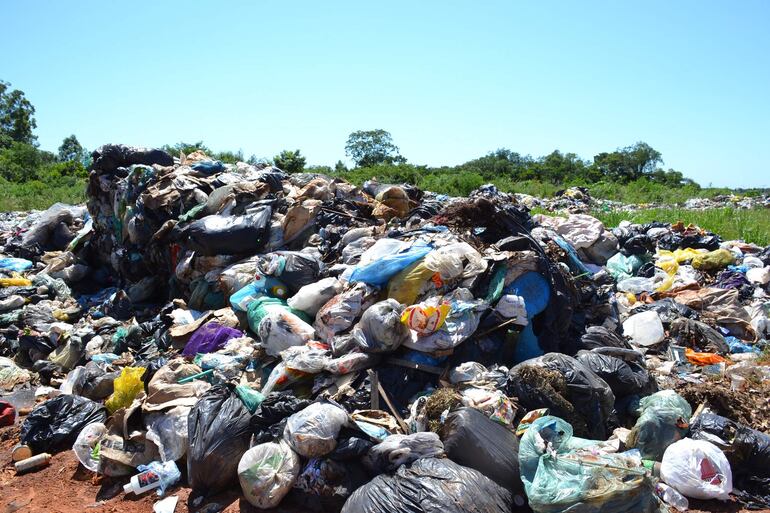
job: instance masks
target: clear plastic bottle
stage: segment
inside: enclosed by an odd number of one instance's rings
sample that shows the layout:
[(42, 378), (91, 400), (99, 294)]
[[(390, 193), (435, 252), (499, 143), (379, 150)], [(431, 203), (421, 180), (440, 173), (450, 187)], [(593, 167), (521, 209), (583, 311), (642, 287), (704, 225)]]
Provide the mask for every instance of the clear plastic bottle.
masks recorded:
[(682, 512), (686, 511), (688, 509), (689, 505), (688, 499), (672, 487), (661, 482), (656, 485), (656, 494), (667, 504)]
[(181, 475), (174, 461), (170, 461), (163, 463), (155, 461), (147, 465), (140, 465), (138, 469), (140, 473), (132, 477), (130, 481), (124, 487), (124, 492), (127, 493), (141, 494), (152, 489), (159, 488), (159, 495), (163, 495), (166, 489), (178, 481)]

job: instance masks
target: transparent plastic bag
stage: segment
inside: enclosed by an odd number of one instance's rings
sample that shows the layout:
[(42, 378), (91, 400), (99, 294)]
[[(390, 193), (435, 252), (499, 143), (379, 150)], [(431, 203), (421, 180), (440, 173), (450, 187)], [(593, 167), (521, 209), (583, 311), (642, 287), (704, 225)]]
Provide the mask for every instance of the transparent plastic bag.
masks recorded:
[(377, 353), (393, 351), (410, 338), (410, 329), (400, 320), (405, 308), (392, 298), (375, 304), (368, 308), (363, 314), (360, 321), (353, 330), (353, 336), (359, 346), (364, 352)]
[(93, 472), (97, 471), (99, 467), (99, 462), (98, 451), (94, 450), (99, 441), (106, 435), (107, 431), (105, 425), (99, 422), (95, 422), (85, 426), (78, 436), (72, 448), (78, 460), (84, 467)]
[(277, 443), (264, 443), (251, 448), (243, 454), (238, 465), (238, 475), (242, 491), (247, 501), (254, 506), (261, 509), (268, 509), (276, 507), (291, 489), (300, 472), (300, 459), (284, 440)]
[(146, 415), (145, 422), (147, 429), (147, 439), (151, 441), (157, 445), (162, 461), (175, 461), (180, 459), (186, 454), (188, 443), (188, 418), (190, 407), (178, 406), (160, 413)]
[(308, 458), (324, 456), (336, 448), (338, 434), (341, 428), (347, 424), (348, 417), (346, 412), (333, 404), (316, 402), (288, 418), (284, 432), (284, 438), (299, 455)]
[[(424, 262), (426, 268), (439, 273), (444, 280), (450, 280), (461, 277), (466, 278), (477, 275), (485, 271), (487, 267), (487, 262), (482, 258), (481, 254), (466, 242), (450, 244), (440, 247), (426, 255)], [(464, 260), (469, 262), (464, 266)]]
[(402, 465), (408, 464), (421, 458), (434, 457), (441, 457), (444, 453), (444, 447), (438, 435), (432, 432), (421, 432), (408, 435), (397, 434), (388, 436), (381, 442), (371, 448), (362, 460), (365, 466), (370, 470), (377, 473), (392, 471)]

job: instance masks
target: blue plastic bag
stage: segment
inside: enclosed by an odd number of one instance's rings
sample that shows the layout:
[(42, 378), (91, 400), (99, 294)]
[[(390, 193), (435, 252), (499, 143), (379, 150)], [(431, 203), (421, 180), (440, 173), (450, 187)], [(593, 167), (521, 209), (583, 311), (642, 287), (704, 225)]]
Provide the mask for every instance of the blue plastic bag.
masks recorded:
[(416, 245), (403, 252), (388, 255), (380, 259), (365, 265), (355, 267), (350, 277), (350, 282), (363, 282), (370, 285), (381, 287), (387, 284), (389, 280), (399, 272), (426, 255), (433, 249), (430, 245)]
[(30, 269), (34, 263), (32, 261), (20, 258), (6, 257), (8, 258), (0, 258), (0, 270), (20, 272)]
[(730, 350), (730, 353), (734, 354), (743, 353), (761, 353), (760, 348), (754, 345), (744, 343), (744, 342), (733, 336), (728, 336), (724, 338)]

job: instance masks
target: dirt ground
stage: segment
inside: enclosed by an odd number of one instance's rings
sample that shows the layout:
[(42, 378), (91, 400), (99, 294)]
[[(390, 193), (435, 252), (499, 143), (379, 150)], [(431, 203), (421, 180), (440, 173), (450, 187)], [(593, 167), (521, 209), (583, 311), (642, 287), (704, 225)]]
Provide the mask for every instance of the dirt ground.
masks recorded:
[[(54, 455), (50, 465), (38, 471), (16, 476), (11, 460), (10, 451), (18, 440), (18, 428), (1, 428), (0, 433), (0, 513), (31, 512), (63, 513), (153, 513), (153, 504), (160, 499), (153, 493), (147, 493), (138, 497), (124, 494), (122, 487), (129, 479), (95, 478), (93, 474), (80, 466), (72, 451), (65, 451)], [(190, 497), (190, 489), (178, 486), (166, 492), (166, 496), (174, 495), (180, 497), (175, 512), (226, 513), (255, 513), (269, 511), (275, 513), (305, 513), (305, 509), (288, 505), (283, 505), (272, 510), (259, 510), (250, 505), (237, 490), (211, 497), (200, 504), (188, 504)], [(722, 503), (715, 501), (693, 501), (689, 511), (697, 513), (743, 513), (740, 504), (734, 502)], [(770, 510), (761, 510), (760, 513), (770, 513)]]
[[(64, 513), (152, 513), (154, 503), (161, 499), (153, 491), (139, 496), (123, 494), (123, 485), (128, 482), (128, 478), (94, 478), (94, 474), (81, 466), (72, 451), (65, 451), (54, 455), (49, 466), (17, 477), (11, 459), (11, 450), (18, 441), (18, 428), (0, 428), (0, 513), (31, 512)], [(229, 513), (254, 513), (268, 511), (276, 513), (302, 513), (300, 509), (284, 506), (271, 510), (260, 510), (250, 505), (237, 490), (212, 497), (199, 504), (188, 504), (191, 489), (178, 486), (166, 492), (166, 497), (173, 495), (180, 497), (176, 509), (177, 513), (188, 511), (206, 513), (224, 512)]]

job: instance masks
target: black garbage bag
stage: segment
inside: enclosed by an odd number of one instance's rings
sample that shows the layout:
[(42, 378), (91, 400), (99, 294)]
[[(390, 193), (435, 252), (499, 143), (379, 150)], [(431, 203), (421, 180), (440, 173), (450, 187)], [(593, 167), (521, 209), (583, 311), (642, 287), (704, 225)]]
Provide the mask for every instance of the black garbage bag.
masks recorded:
[(205, 256), (214, 256), (224, 254), (254, 254), (260, 251), (268, 239), (272, 208), (266, 207), (255, 213), (238, 216), (211, 215), (195, 221), (186, 226), (181, 232), (182, 242), (186, 241), (186, 247)]
[(614, 404), (615, 397), (609, 385), (588, 367), (573, 357), (559, 353), (548, 353), (542, 356), (527, 360), (513, 367), (509, 374), (509, 396), (516, 396), (526, 409), (549, 408), (551, 414), (565, 419), (573, 426), (576, 435), (593, 439), (605, 440), (615, 426)]
[(211, 388), (192, 408), (188, 417), (188, 432), (189, 446), (187, 456), (188, 482), (194, 491), (206, 495), (224, 490), (231, 485), (238, 485), (237, 467), (241, 457), (248, 448), (251, 435), (249, 411), (230, 385), (218, 385)]
[(98, 148), (92, 152), (92, 169), (98, 169), (110, 171), (118, 167), (125, 167), (137, 164), (149, 165), (158, 164), (164, 166), (171, 166), (174, 162), (172, 156), (162, 150), (132, 147), (121, 144), (107, 144)]
[(60, 395), (41, 404), (32, 410), (22, 424), (20, 434), (21, 443), (30, 447), (34, 453), (48, 452), (52, 453), (71, 448), (81, 430), (89, 424), (96, 422), (104, 422), (107, 417), (107, 411), (102, 405), (83, 397), (75, 395)]
[(609, 347), (627, 349), (631, 350), (632, 348), (628, 342), (616, 332), (610, 330), (603, 326), (591, 326), (586, 329), (585, 333), (581, 336), (579, 346), (583, 349), (588, 350), (592, 350), (596, 348)]
[(693, 233), (691, 234), (669, 233), (658, 239), (657, 243), (659, 248), (664, 250), (673, 251), (677, 249), (693, 248), (694, 249), (705, 249), (713, 251), (719, 248), (722, 241), (720, 237), (712, 233), (700, 234)]
[(326, 457), (338, 461), (342, 461), (357, 460), (364, 456), (371, 448), (374, 444), (370, 441), (364, 438), (357, 436), (344, 436), (345, 427), (340, 433), (336, 448)]
[(520, 477), (518, 452), (519, 440), (512, 432), (477, 409), (464, 407), (451, 412), (447, 417), (440, 431), (446, 454), (452, 460), (466, 467), (476, 470), (514, 494), (524, 496), (523, 485)]
[(323, 263), (313, 255), (305, 253), (292, 251), (281, 251), (268, 254), (260, 264), (262, 272), (274, 276), (287, 286), (292, 295), (304, 286), (314, 283), (318, 281), (323, 267)]
[(107, 372), (104, 366), (92, 361), (86, 364), (83, 371), (73, 385), (73, 393), (90, 399), (96, 401), (104, 400), (112, 394), (114, 390), (114, 380), (120, 376), (120, 371)]
[(690, 437), (697, 440), (705, 440), (715, 444), (724, 452), (731, 465), (733, 476), (733, 494), (750, 509), (770, 508), (770, 435), (766, 434), (713, 413), (703, 413), (694, 420), (690, 430)]
[(663, 324), (667, 326), (680, 317), (697, 320), (699, 315), (695, 310), (683, 304), (677, 302), (670, 298), (665, 298), (656, 301), (648, 305), (642, 305), (635, 308), (633, 312), (639, 312), (651, 310), (657, 312)]
[(393, 475), (382, 474), (353, 492), (342, 508), (342, 513), (506, 513), (514, 511), (511, 493), (476, 470), (461, 466), (448, 459), (422, 458), (409, 465), (400, 466)]
[(770, 245), (766, 247), (756, 255), (763, 263), (765, 266), (770, 265)]
[(722, 334), (715, 329), (702, 322), (696, 320), (684, 318), (680, 318), (672, 322), (670, 329), (671, 336), (677, 340), (679, 344), (699, 351), (714, 352), (724, 354), (728, 354), (730, 350)]
[(299, 399), (293, 395), (291, 391), (271, 392), (259, 406), (250, 420), (250, 428), (254, 434), (254, 445), (279, 440), (283, 435), (285, 422), (288, 417), (310, 405), (311, 401), (304, 399)]
[(654, 251), (654, 243), (650, 236), (644, 234), (636, 235), (629, 238), (620, 244), (620, 252), (627, 256), (634, 255), (643, 255)]
[(609, 385), (617, 399), (632, 395), (646, 396), (658, 390), (654, 377), (647, 371), (642, 354), (634, 350), (614, 348), (598, 348), (591, 351), (582, 350), (577, 353), (576, 358), (604, 380)]

